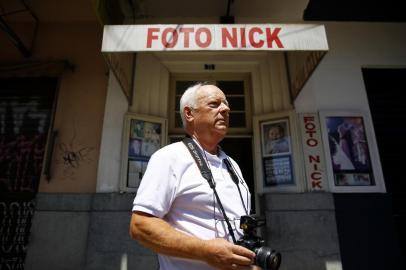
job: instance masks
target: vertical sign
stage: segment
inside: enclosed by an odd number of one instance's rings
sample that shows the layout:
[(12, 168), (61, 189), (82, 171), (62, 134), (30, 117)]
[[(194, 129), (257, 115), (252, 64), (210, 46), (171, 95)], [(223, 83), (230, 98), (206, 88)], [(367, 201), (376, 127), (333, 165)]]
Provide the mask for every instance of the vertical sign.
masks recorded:
[(300, 114), (300, 127), (301, 125), (303, 151), (304, 155), (305, 170), (308, 186), (310, 191), (327, 191), (327, 182), (326, 178), (324, 158), (321, 137), (320, 126), (317, 114), (309, 113), (304, 114)]

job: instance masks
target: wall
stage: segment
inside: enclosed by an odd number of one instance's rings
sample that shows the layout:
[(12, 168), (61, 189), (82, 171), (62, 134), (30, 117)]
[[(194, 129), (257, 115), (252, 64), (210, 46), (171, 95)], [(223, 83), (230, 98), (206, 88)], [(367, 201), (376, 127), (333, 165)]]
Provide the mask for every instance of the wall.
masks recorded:
[(280, 269), (293, 269), (312, 270), (316, 269), (325, 270), (341, 270), (340, 253), (338, 242), (334, 204), (332, 194), (326, 193), (305, 193), (303, 194), (273, 194), (265, 198), (265, 212), (267, 219), (267, 228), (266, 237), (268, 246), (282, 253), (282, 265)]
[[(100, 47), (102, 35), (101, 27), (95, 22), (60, 22), (56, 23), (40, 23), (32, 58), (24, 59), (5, 37), (1, 36), (0, 62), (13, 62), (22, 63), (29, 61), (67, 60), (76, 66), (74, 71), (65, 70), (61, 77), (53, 129), (59, 132), (56, 142), (51, 167), (52, 178), (49, 182), (43, 177), (41, 178), (39, 192), (94, 192), (96, 188), (96, 177), (102, 128), (107, 79), (106, 74), (106, 66), (100, 52)], [(29, 30), (29, 25), (18, 24), (15, 29)]]
[(67, 270), (75, 270), (84, 269), (88, 270), (135, 269), (157, 269), (157, 259), (155, 254), (139, 245), (129, 237), (128, 230), (131, 213), (129, 207), (133, 198), (134, 194), (103, 194), (99, 193), (85, 194), (74, 194), (49, 193), (37, 195), (36, 209), (25, 266), (26, 270), (54, 269)]
[(406, 65), (406, 53), (405, 49), (406, 43), (406, 24), (384, 23), (325, 23), (327, 36), (330, 49), (301, 92), (295, 102), (295, 107), (298, 112), (315, 112), (318, 110), (352, 109), (364, 111), (369, 114), (369, 108), (361, 71), (361, 67), (398, 67)]
[(168, 101), (169, 73), (167, 69), (154, 54), (144, 53), (138, 53), (137, 58), (135, 76), (135, 81), (132, 104), (129, 110), (132, 112), (142, 114), (161, 117), (167, 117), (168, 113)]
[(119, 84), (112, 72), (109, 73), (108, 90), (106, 100), (102, 133), (102, 140), (100, 148), (99, 165), (97, 175), (97, 185), (96, 192), (117, 192), (119, 189), (119, 185), (121, 162), (121, 146), (122, 144), (124, 116), (128, 109), (128, 101), (121, 89)]

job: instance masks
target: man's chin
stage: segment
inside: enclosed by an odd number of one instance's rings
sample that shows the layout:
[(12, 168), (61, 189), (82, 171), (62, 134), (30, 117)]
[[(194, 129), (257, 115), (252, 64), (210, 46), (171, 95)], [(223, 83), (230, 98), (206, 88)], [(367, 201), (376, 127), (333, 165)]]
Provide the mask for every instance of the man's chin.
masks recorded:
[(220, 134), (218, 135), (224, 135), (222, 136), (226, 135), (227, 131), (228, 131), (228, 127), (226, 126), (218, 126), (220, 127), (216, 127), (216, 133)]

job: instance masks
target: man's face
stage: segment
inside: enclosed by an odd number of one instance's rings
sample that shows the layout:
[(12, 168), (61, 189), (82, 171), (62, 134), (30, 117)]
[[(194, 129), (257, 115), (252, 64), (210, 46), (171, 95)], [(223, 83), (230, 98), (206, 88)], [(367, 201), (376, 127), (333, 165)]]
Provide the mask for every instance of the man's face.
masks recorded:
[(203, 134), (219, 135), (224, 136), (227, 132), (229, 124), (229, 114), (230, 108), (228, 107), (228, 103), (224, 94), (220, 89), (215, 86), (211, 85), (207, 85), (200, 88), (197, 93), (197, 106), (194, 110), (194, 124), (196, 132)]

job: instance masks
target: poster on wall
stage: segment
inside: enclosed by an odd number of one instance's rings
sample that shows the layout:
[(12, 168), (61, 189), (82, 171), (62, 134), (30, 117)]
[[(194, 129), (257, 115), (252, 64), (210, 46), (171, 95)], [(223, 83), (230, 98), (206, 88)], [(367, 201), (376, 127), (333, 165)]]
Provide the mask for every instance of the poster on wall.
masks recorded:
[(265, 186), (294, 184), (294, 175), (292, 170), (291, 147), (291, 138), (288, 119), (278, 119), (280, 120), (268, 121), (264, 121), (260, 123), (261, 127), (261, 141), (265, 183)]
[(256, 188), (259, 193), (272, 192), (297, 191), (301, 189), (301, 184), (297, 180), (299, 175), (298, 171), (297, 152), (297, 135), (295, 122), (295, 118), (293, 112), (282, 112), (254, 117), (254, 137), (255, 145), (256, 183)]
[(372, 136), (372, 130), (369, 124), (368, 118), (362, 113), (354, 112), (320, 112), (320, 118), (322, 123), (323, 139), (327, 163), (328, 174), (330, 189), (334, 192), (382, 192), (385, 190), (383, 182), (383, 178), (377, 150), (376, 143)]
[(125, 116), (122, 152), (121, 189), (128, 191), (134, 191), (138, 188), (147, 166), (149, 160), (153, 153), (166, 144), (166, 138), (167, 130), (166, 119), (149, 116), (134, 114), (128, 114)]

